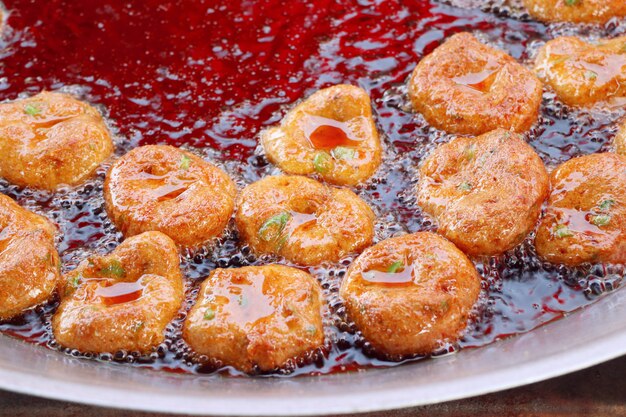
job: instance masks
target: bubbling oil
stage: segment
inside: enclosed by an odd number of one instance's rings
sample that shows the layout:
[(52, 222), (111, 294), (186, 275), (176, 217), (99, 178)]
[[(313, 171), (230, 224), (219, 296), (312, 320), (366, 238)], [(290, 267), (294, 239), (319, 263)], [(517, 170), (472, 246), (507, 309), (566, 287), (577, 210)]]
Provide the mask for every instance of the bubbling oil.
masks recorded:
[[(59, 227), (57, 242), (65, 273), (91, 254), (107, 254), (123, 240), (105, 212), (102, 193), (104, 176), (112, 162), (136, 146), (164, 143), (185, 148), (225, 169), (240, 188), (279, 171), (268, 162), (256, 140), (259, 131), (279, 121), (288, 109), (317, 89), (340, 83), (358, 84), (371, 94), (374, 114), (385, 150), (384, 162), (373, 178), (355, 191), (372, 206), (377, 217), (375, 242), (406, 233), (436, 229), (435, 223), (418, 208), (414, 192), (419, 164), (434, 148), (452, 137), (429, 126), (420, 115), (412, 113), (405, 82), (417, 62), (446, 38), (460, 31), (471, 31), (484, 42), (504, 50), (529, 67), (539, 47), (556, 35), (571, 34), (591, 39), (626, 33), (626, 23), (615, 21), (603, 26), (555, 24), (547, 26), (530, 20), (518, 0), (453, 0), (321, 1), (314, 3), (267, 0), (254, 5), (224, 1), (187, 3), (184, 8), (155, 0), (130, 5), (120, 0), (110, 0), (105, 8), (96, 0), (69, 2), (51, 0), (40, 6), (25, 0), (14, 0), (0, 44), (0, 100), (38, 93), (42, 89), (67, 91), (98, 106), (115, 136), (116, 155), (100, 167), (94, 177), (81, 185), (52, 193), (18, 188), (0, 179), (0, 191), (16, 199), (21, 205), (53, 220)], [(621, 265), (586, 265), (574, 269), (542, 262), (535, 253), (532, 233), (520, 246), (500, 256), (473, 260), (483, 278), (481, 297), (463, 338), (455, 345), (444, 345), (435, 355), (449, 354), (464, 348), (478, 348), (502, 338), (532, 330), (581, 307), (619, 287), (625, 271)], [(59, 303), (56, 299), (0, 326), (2, 333), (75, 356), (177, 373), (242, 375), (237, 371), (193, 354), (182, 339), (180, 329), (198, 294), (200, 283), (213, 269), (265, 264), (283, 260), (269, 256), (257, 256), (239, 241), (232, 220), (223, 237), (203, 247), (181, 254), (181, 264), (185, 277), (186, 300), (177, 317), (167, 326), (165, 341), (148, 354), (117, 352), (96, 355), (60, 347), (53, 338), (49, 321)], [(269, 375), (278, 376), (343, 372), (368, 367), (387, 367), (423, 358), (386, 358), (374, 351), (348, 318), (338, 290), (354, 255), (339, 262), (307, 268), (320, 282), (325, 300), (324, 321), (327, 345)], [(556, 101), (553, 93), (545, 91), (540, 120), (525, 136), (550, 169), (575, 156), (607, 150), (623, 111), (618, 107), (572, 109)]]

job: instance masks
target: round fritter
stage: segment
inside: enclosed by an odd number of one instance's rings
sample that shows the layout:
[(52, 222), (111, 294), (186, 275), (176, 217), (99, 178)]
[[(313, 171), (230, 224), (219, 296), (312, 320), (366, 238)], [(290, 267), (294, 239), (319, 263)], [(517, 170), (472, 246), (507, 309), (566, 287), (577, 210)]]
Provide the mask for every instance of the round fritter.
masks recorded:
[(617, 153), (622, 155), (626, 155), (626, 119), (624, 119), (621, 124), (613, 142), (613, 147)]
[(381, 163), (382, 151), (380, 140), (372, 115), (370, 98), (363, 89), (349, 85), (337, 85), (316, 92), (289, 112), (284, 118), (279, 126), (264, 131), (261, 136), (261, 142), (270, 161), (289, 174), (308, 175), (315, 174), (324, 181), (338, 185), (355, 185), (364, 181), (371, 177)]
[(537, 254), (548, 261), (573, 266), (588, 262), (626, 263), (626, 157), (610, 153), (601, 153), (575, 158), (564, 163), (551, 173), (552, 192), (549, 199), (546, 213), (539, 226), (535, 241)]
[(113, 353), (118, 351), (145, 352), (163, 342), (166, 325), (174, 318), (183, 301), (183, 286), (177, 247), (171, 239), (159, 232), (147, 232), (127, 239), (108, 256), (93, 256), (84, 261), (73, 271), (65, 275), (61, 303), (52, 320), (52, 328), (56, 341), (63, 346), (84, 352)]
[(371, 244), (374, 234), (374, 214), (368, 205), (350, 190), (327, 186), (309, 178), (297, 176), (270, 176), (247, 186), (240, 195), (235, 220), (241, 238), (257, 253), (268, 253), (282, 256), (295, 263), (303, 265), (316, 265), (325, 261), (334, 263), (349, 253), (359, 252)]
[(18, 315), (27, 309), (43, 303), (49, 299), (56, 290), (60, 282), (60, 259), (54, 244), (55, 227), (44, 217), (33, 213), (21, 207), (9, 197), (0, 193), (0, 320), (8, 319)]
[(230, 269), (217, 269), (203, 282), (197, 302), (189, 313), (183, 329), (183, 337), (195, 352), (248, 373), (255, 371), (269, 371), (285, 366), (289, 360), (294, 360), (323, 345), (324, 335), (321, 312), (322, 304), (319, 285), (311, 275), (297, 269), (280, 265), (268, 265)]
[(460, 33), (454, 35), (429, 55), (422, 59), (413, 72), (409, 81), (409, 95), (415, 110), (421, 113), (432, 126), (453, 133), (479, 135), (498, 128), (513, 129), (518, 132), (528, 131), (537, 119), (542, 98), (542, 84), (534, 74), (505, 53), (485, 45), (468, 33)]
[(194, 248), (221, 234), (227, 225), (232, 215), (237, 191), (234, 183), (224, 171), (189, 152), (171, 146), (159, 145), (137, 147), (114, 163), (107, 175), (104, 186), (104, 192), (107, 211), (118, 229), (127, 237), (148, 231), (159, 231), (169, 236), (181, 247)]
[(612, 40), (604, 39), (593, 44), (585, 42), (575, 37), (560, 37), (547, 42), (540, 50), (535, 62), (535, 69), (539, 77), (547, 84), (554, 89), (559, 99), (568, 105), (577, 106), (585, 106), (615, 98), (626, 96), (626, 35)]
[(75, 185), (91, 175), (101, 163), (111, 155), (114, 148), (111, 136), (101, 116), (96, 109), (66, 94), (51, 92), (42, 92), (32, 97), (0, 104), (0, 176), (17, 185), (53, 190), (64, 184)]
[(532, 17), (545, 22), (597, 23), (603, 24), (614, 17), (626, 17), (626, 2), (623, 0), (522, 0)]
[(394, 358), (420, 354), (429, 354), (444, 342), (455, 342), (465, 328), (471, 311), (479, 296), (481, 280), (472, 262), (450, 242), (435, 234), (426, 231), (385, 240), (364, 251), (351, 265), (342, 283), (340, 294), (346, 304), (348, 315), (376, 351)]
[(495, 255), (506, 251), (519, 244), (536, 225), (543, 201), (549, 196), (549, 179), (542, 161), (532, 148), (517, 134), (500, 129), (477, 137), (459, 137), (437, 148), (425, 161), (421, 167), (417, 192), (419, 205), (438, 222), (439, 232), (457, 245), (461, 250), (470, 255)]

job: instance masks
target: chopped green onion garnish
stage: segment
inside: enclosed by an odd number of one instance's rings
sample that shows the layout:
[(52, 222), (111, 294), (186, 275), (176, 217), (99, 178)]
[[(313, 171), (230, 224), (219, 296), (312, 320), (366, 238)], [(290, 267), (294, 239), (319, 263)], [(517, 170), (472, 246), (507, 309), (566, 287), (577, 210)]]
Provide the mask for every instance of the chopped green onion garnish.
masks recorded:
[(589, 70), (585, 72), (585, 78), (591, 80), (595, 80), (598, 76), (598, 74), (596, 72)]
[(469, 191), (472, 189), (472, 185), (470, 183), (466, 182), (461, 182), (457, 187), (459, 190), (464, 191)]
[(591, 220), (593, 224), (599, 227), (605, 226), (609, 224), (610, 222), (611, 217), (605, 214), (602, 214), (598, 215), (592, 216)]
[(573, 6), (578, 5), (580, 0), (565, 0), (565, 4), (568, 6)]
[(210, 308), (205, 309), (204, 318), (206, 320), (211, 320), (215, 318), (215, 311), (212, 309)]
[(464, 151), (465, 158), (469, 161), (470, 161), (475, 157), (476, 153), (475, 145), (474, 144), (470, 144), (472, 145), (467, 146)]
[(313, 163), (315, 171), (319, 173), (325, 173), (329, 171), (331, 167), (331, 159), (330, 155), (324, 152), (318, 152), (313, 159)]
[(26, 104), (24, 107), (24, 113), (25, 113), (31, 116), (34, 116), (41, 113), (41, 109), (35, 105), (31, 104)]
[(355, 149), (351, 148), (343, 147), (340, 146), (335, 148), (330, 152), (335, 159), (340, 160), (350, 160), (355, 158), (357, 153)]
[(554, 231), (556, 237), (559, 238), (564, 238), (573, 236), (573, 232), (565, 225), (561, 224), (558, 225), (557, 225)]
[(183, 155), (181, 158), (180, 164), (179, 165), (180, 169), (185, 170), (189, 169), (191, 161), (191, 160), (187, 155)]
[(283, 212), (278, 214), (271, 217), (263, 223), (258, 232), (258, 236), (263, 240), (267, 242), (276, 239), (281, 236), (287, 224), (291, 218), (291, 214), (287, 212)]
[(119, 261), (114, 259), (109, 264), (109, 265), (101, 269), (101, 274), (107, 277), (113, 276), (114, 277), (120, 278), (125, 276), (126, 272), (125, 270)]
[(600, 210), (605, 211), (609, 210), (615, 203), (615, 200), (611, 199), (606, 199), (608, 200), (604, 200), (599, 206)]
[(404, 266), (404, 265), (402, 261), (396, 261), (390, 265), (387, 271), (389, 273), (394, 273), (398, 272), (398, 270), (403, 268)]
[(82, 275), (79, 273), (69, 280), (69, 282), (73, 288), (77, 288), (82, 278)]

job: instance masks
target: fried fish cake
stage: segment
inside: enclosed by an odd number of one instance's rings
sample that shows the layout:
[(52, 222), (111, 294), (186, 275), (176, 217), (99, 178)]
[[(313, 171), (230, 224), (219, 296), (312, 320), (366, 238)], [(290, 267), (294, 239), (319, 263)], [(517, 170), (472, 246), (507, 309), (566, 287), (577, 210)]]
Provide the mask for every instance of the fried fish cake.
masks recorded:
[(603, 39), (594, 44), (583, 41), (575, 37), (565, 36), (548, 41), (540, 50), (535, 63), (535, 70), (539, 77), (556, 92), (558, 98), (566, 104), (573, 106), (586, 106), (616, 98), (626, 96), (626, 36), (610, 39)]
[(626, 3), (622, 0), (523, 0), (524, 4), (531, 16), (541, 21), (548, 22), (596, 23), (597, 24), (603, 24), (615, 17), (626, 17)]
[(235, 220), (241, 238), (258, 254), (268, 253), (282, 256), (295, 263), (303, 265), (316, 265), (325, 261), (334, 262), (351, 253), (359, 252), (371, 244), (374, 236), (374, 214), (368, 205), (350, 190), (327, 186), (309, 178), (297, 176), (270, 176), (247, 186), (240, 195)]
[(73, 271), (65, 275), (61, 303), (52, 320), (52, 328), (56, 340), (60, 345), (84, 352), (113, 353), (118, 351), (147, 352), (164, 341), (166, 327), (180, 309), (183, 299), (183, 286), (177, 247), (169, 237), (159, 232), (147, 232), (127, 239), (108, 256), (93, 256), (84, 261)]
[(283, 367), (289, 362), (324, 345), (324, 331), (322, 321), (322, 300), (319, 285), (311, 275), (297, 269), (280, 265), (267, 265), (228, 269), (215, 269), (203, 283), (197, 302), (189, 313), (183, 329), (183, 337), (194, 351), (222, 364), (250, 373), (254, 371), (268, 372)]
[(542, 98), (542, 84), (534, 74), (505, 53), (483, 44), (469, 33), (460, 33), (452, 36), (430, 54), (421, 60), (411, 75), (409, 82), (409, 95), (414, 109), (422, 114), (432, 126), (452, 133), (479, 135), (498, 128), (512, 129), (518, 132), (528, 131), (537, 119)]
[(59, 256), (54, 244), (55, 228), (47, 219), (23, 208), (7, 196), (0, 194), (0, 320), (9, 319), (20, 314), (26, 310), (45, 302), (52, 296), (57, 289), (60, 282), (60, 263)]
[(289, 112), (284, 118), (279, 126), (264, 131), (261, 136), (261, 142), (270, 161), (289, 174), (314, 175), (331, 184), (352, 186), (363, 182), (373, 175), (382, 161), (382, 148), (372, 114), (370, 98), (363, 89), (349, 85), (336, 85), (316, 92)]
[(126, 236), (131, 236), (148, 231), (159, 231), (169, 236), (181, 247), (194, 248), (221, 234), (227, 225), (232, 215), (237, 191), (234, 183), (224, 171), (189, 152), (171, 146), (159, 145), (151, 145), (135, 148), (114, 163), (106, 177), (104, 190), (107, 212), (119, 230)]
[(538, 255), (549, 262), (558, 263), (574, 266), (588, 262), (626, 263), (626, 157), (611, 153), (601, 153), (574, 158), (564, 163), (552, 172), (551, 177), (552, 191), (548, 201), (548, 206), (537, 232), (535, 244)]
[(424, 162), (420, 169), (417, 190), (418, 204), (437, 221), (440, 233), (449, 239), (468, 255), (495, 255), (506, 251), (518, 245), (536, 225), (543, 201), (549, 196), (549, 179), (543, 163), (533, 149), (517, 134), (500, 129), (477, 137), (459, 137), (437, 148)]
[(455, 342), (465, 328), (472, 309), (479, 297), (481, 281), (480, 277), (471, 261), (451, 243), (438, 235), (428, 232), (421, 232), (385, 240), (365, 250), (351, 265), (341, 285), (340, 294), (344, 301), (349, 315), (365, 338), (377, 352), (395, 359), (420, 354), (429, 354), (446, 342)]
[(112, 154), (114, 147), (110, 133), (101, 116), (95, 108), (66, 94), (51, 92), (42, 92), (32, 97), (0, 104), (0, 176), (17, 185), (49, 190), (54, 190), (63, 185), (75, 185), (92, 175), (98, 166)]

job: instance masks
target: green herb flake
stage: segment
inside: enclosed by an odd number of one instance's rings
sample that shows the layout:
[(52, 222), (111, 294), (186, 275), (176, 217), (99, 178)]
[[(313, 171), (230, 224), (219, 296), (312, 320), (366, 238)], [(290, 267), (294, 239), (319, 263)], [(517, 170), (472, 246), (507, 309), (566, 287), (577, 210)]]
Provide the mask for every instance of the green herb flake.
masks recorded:
[(314, 170), (318, 173), (325, 173), (329, 171), (331, 167), (331, 159), (330, 155), (324, 152), (317, 152), (313, 160)]
[(135, 322), (132, 329), (134, 333), (136, 333), (140, 331), (145, 325), (146, 324), (142, 321), (137, 321), (139, 322)]
[(401, 261), (396, 261), (390, 265), (387, 271), (389, 273), (397, 273), (399, 270), (404, 268), (404, 263)]
[(469, 161), (470, 161), (475, 157), (476, 153), (475, 145), (474, 144), (468, 145), (470, 146), (465, 147), (464, 152), (465, 158)]
[(127, 273), (119, 261), (114, 259), (109, 264), (109, 265), (101, 269), (101, 274), (106, 277), (111, 277), (111, 276), (115, 277), (120, 278), (124, 277)]
[(610, 222), (611, 217), (605, 214), (601, 214), (599, 215), (592, 216), (591, 221), (595, 226), (602, 227), (608, 225)]
[(444, 312), (448, 311), (449, 307), (449, 304), (447, 300), (445, 300), (441, 302), (440, 307)]
[(472, 186), (470, 183), (466, 182), (461, 182), (457, 187), (460, 191), (464, 191), (467, 192), (472, 190)]
[(615, 200), (613, 199), (607, 199), (603, 201), (602, 202), (599, 206), (600, 210), (603, 211), (607, 211), (615, 204)]
[(215, 312), (213, 309), (209, 308), (208, 307), (205, 311), (204, 316), (203, 315), (204, 319), (205, 320), (209, 321), (214, 319), (215, 317)]
[(557, 238), (561, 238), (572, 237), (573, 233), (567, 226), (563, 224), (560, 224), (555, 227), (554, 233)]
[(575, 6), (579, 4), (580, 2), (580, 0), (565, 0), (565, 5), (570, 6)]
[(70, 276), (68, 280), (68, 284), (73, 288), (78, 288), (80, 282), (83, 278), (81, 273), (79, 273), (72, 276)]
[(35, 116), (41, 113), (41, 109), (37, 106), (33, 104), (26, 104), (24, 107), (24, 113), (29, 115), (31, 116)]
[(355, 158), (357, 154), (356, 150), (352, 148), (342, 147), (340, 146), (335, 148), (330, 152), (335, 159), (340, 160), (351, 160)]
[(585, 78), (589, 80), (593, 80), (597, 79), (598, 75), (596, 72), (589, 70), (585, 72)]
[(187, 170), (190, 168), (191, 160), (187, 155), (183, 155), (181, 158), (179, 166), (179, 168), (183, 170)]
[(264, 241), (268, 242), (276, 239), (280, 237), (285, 229), (288, 223), (291, 218), (291, 214), (287, 212), (282, 212), (278, 214), (271, 217), (263, 223), (258, 232), (258, 236)]

